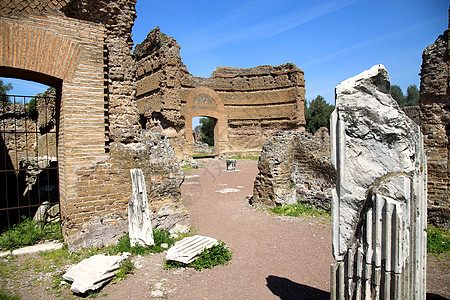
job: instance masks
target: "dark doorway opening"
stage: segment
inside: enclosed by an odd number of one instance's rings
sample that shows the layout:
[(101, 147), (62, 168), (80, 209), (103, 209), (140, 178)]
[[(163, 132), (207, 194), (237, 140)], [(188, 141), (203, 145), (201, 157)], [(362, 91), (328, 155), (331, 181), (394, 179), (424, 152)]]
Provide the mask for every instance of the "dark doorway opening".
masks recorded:
[[(59, 231), (56, 235), (60, 236), (59, 214), (59, 193), (57, 148), (58, 116), (58, 107), (57, 94), (55, 88), (49, 88), (46, 92), (34, 96), (0, 95), (0, 235), (0, 239), (9, 239), (11, 244), (5, 248), (12, 248), (22, 245), (14, 245), (18, 242), (13, 239), (12, 230), (19, 228), (21, 223), (26, 223), (30, 228), (26, 232), (32, 234), (36, 230), (52, 228)], [(58, 225), (48, 227), (48, 223)], [(0, 249), (5, 247), (5, 245), (0, 245)]]

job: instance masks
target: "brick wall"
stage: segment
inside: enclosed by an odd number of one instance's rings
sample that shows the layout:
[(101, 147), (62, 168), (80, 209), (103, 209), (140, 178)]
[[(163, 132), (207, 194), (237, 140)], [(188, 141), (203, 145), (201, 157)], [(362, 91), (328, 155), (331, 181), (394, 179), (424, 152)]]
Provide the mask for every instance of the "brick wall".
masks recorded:
[[(291, 63), (278, 66), (264, 66), (248, 69), (221, 67), (217, 68), (209, 79), (191, 76), (183, 63), (179, 53), (180, 47), (174, 39), (162, 33), (156, 28), (150, 32), (146, 40), (136, 47), (138, 83), (137, 98), (139, 112), (145, 122), (152, 119), (158, 119), (163, 129), (174, 129), (172, 144), (178, 143), (182, 145), (177, 154), (181, 159), (192, 154), (190, 145), (193, 141), (191, 126), (191, 118), (198, 116), (208, 116), (218, 120), (216, 131), (219, 136), (215, 138), (216, 154), (221, 155), (249, 154), (258, 155), (266, 138), (280, 130), (301, 129), (305, 126), (304, 111), (305, 85), (303, 72)], [(199, 96), (211, 98), (209, 106), (193, 104)]]
[(449, 76), (450, 60), (449, 62), (450, 33), (447, 29), (434, 43), (425, 49), (422, 56), (423, 60), (421, 73), (420, 98), (421, 122), (421, 128), (424, 135), (424, 141), (428, 162), (428, 220), (436, 225), (443, 226), (450, 228), (450, 145), (449, 141), (450, 129), (450, 96), (449, 89), (450, 83)]
[(57, 89), (57, 115), (59, 119), (58, 138), (58, 152), (61, 211), (64, 235), (71, 249), (108, 243), (126, 230), (126, 211), (131, 192), (131, 180), (129, 172), (131, 168), (142, 168), (146, 177), (148, 197), (155, 215), (155, 225), (168, 229), (178, 223), (189, 226), (189, 217), (181, 203), (180, 185), (183, 179), (183, 173), (164, 134), (151, 131), (142, 132), (135, 100), (136, 90), (135, 63), (132, 53), (131, 29), (136, 15), (135, 0), (89, 1), (40, 1), (41, 5), (35, 6), (35, 1), (12, 1), (0, 4), (0, 76), (13, 77), (36, 81), (53, 86)]

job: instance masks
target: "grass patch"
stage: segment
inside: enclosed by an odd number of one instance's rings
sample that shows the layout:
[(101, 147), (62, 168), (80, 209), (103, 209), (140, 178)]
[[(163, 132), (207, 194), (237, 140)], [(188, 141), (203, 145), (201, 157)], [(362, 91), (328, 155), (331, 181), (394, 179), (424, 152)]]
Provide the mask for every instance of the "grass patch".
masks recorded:
[(182, 168), (183, 172), (186, 172), (192, 170), (196, 169), (191, 166), (192, 165), (187, 164), (185, 165), (183, 165)]
[(228, 247), (221, 241), (219, 241), (219, 244), (205, 250), (200, 254), (198, 258), (189, 264), (185, 264), (180, 262), (164, 260), (164, 265), (165, 269), (190, 267), (196, 270), (208, 269), (218, 265), (225, 265), (231, 260), (232, 254)]
[(431, 225), (428, 225), (427, 232), (427, 253), (438, 254), (446, 253), (450, 252), (450, 232), (446, 231), (446, 230), (435, 227)]
[(0, 300), (20, 300), (20, 297), (15, 295), (11, 295), (5, 291), (0, 289)]
[(122, 261), (118, 270), (116, 273), (116, 277), (114, 278), (114, 282), (117, 282), (121, 280), (126, 279), (128, 274), (132, 273), (135, 268), (134, 264), (131, 259), (131, 257), (130, 257)]
[(155, 245), (149, 246), (135, 245), (135, 247), (131, 247), (131, 243), (129, 238), (129, 234), (126, 234), (119, 239), (117, 245), (109, 246), (108, 254), (115, 255), (121, 253), (128, 252), (135, 255), (143, 255), (141, 256), (147, 255), (151, 253), (158, 253), (162, 252), (167, 249), (160, 246), (164, 243), (170, 247), (174, 244), (176, 240), (174, 238), (170, 238), (170, 234), (168, 231), (153, 229), (153, 236)]
[(22, 222), (18, 224), (13, 225), (11, 229), (3, 232), (0, 236), (0, 250), (11, 250), (26, 246), (32, 245), (39, 241), (44, 240), (62, 240), (62, 236), (60, 223), (50, 223), (36, 222), (29, 219), (22, 215)]
[(268, 212), (269, 211), (278, 215), (290, 216), (294, 217), (307, 216), (320, 216), (327, 217), (331, 215), (331, 212), (325, 212), (308, 205), (303, 205), (305, 204), (298, 203), (298, 204), (279, 206), (268, 208)]
[(236, 155), (238, 156), (233, 156), (228, 159), (240, 159), (255, 160), (259, 160), (259, 156), (247, 155), (249, 156), (241, 155)]
[[(60, 285), (64, 281), (62, 277), (68, 266), (76, 264), (85, 259), (97, 254), (118, 255), (124, 252), (129, 252), (135, 255), (144, 255), (163, 251), (167, 249), (160, 246), (165, 242), (169, 247), (174, 244), (177, 240), (190, 234), (180, 234), (178, 239), (171, 238), (169, 231), (157, 230), (153, 230), (155, 245), (146, 247), (142, 246), (131, 247), (130, 239), (128, 234), (121, 237), (116, 245), (99, 248), (85, 248), (75, 252), (69, 252), (67, 246), (60, 249), (40, 253), (29, 257), (19, 263), (15, 256), (9, 256), (5, 258), (0, 258), (0, 292), (2, 292), (1, 288), (17, 285), (23, 278), (24, 274), (28, 275), (27, 284), (29, 286), (41, 284), (48, 284), (49, 288), (46, 291), (49, 295), (52, 294), (58, 297), (65, 294), (70, 285)], [(115, 281), (119, 281), (124, 279), (135, 269), (131, 256), (122, 262), (116, 275)], [(91, 298), (103, 295), (98, 295), (98, 290), (86, 296)], [(0, 294), (0, 300), (5, 299), (17, 299), (15, 298), (5, 298)], [(41, 278), (46, 278), (47, 282), (43, 282)], [(48, 275), (42, 276), (43, 272)], [(191, 232), (195, 232), (194, 228)]]

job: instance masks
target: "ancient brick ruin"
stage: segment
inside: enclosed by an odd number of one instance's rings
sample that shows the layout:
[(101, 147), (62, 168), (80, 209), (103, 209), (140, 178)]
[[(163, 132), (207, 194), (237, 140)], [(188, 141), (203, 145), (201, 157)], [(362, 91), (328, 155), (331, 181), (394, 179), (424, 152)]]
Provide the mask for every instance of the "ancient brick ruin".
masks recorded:
[(424, 137), (426, 152), (428, 160), (428, 217), (430, 222), (450, 229), (450, 142), (449, 138), (450, 132), (450, 76), (449, 72), (450, 68), (449, 52), (450, 42), (450, 31), (446, 30), (436, 41), (436, 42), (425, 49), (422, 56), (423, 60), (421, 74), (420, 95), (421, 127)]
[(126, 208), (131, 195), (130, 169), (139, 168), (143, 170), (147, 183), (147, 191), (155, 218), (155, 226), (169, 229), (176, 224), (189, 225), (189, 218), (180, 200), (180, 185), (183, 179), (183, 172), (167, 139), (162, 133), (141, 129), (138, 110), (134, 101), (136, 93), (135, 62), (132, 53), (131, 29), (136, 15), (135, 0), (97, 1), (54, 0), (40, 1), (11, 0), (0, 2), (0, 76), (30, 80), (53, 86), (56, 90), (56, 109), (59, 122), (57, 133), (60, 202), (63, 233), (71, 248), (98, 245), (109, 242), (126, 231)]
[(253, 194), (252, 203), (256, 205), (271, 206), (290, 204), (295, 204), (299, 201), (325, 211), (329, 210), (331, 205), (331, 191), (336, 181), (336, 172), (330, 161), (330, 145), (328, 132), (327, 128), (321, 128), (315, 135), (302, 131), (282, 131), (274, 135), (265, 142), (258, 165), (259, 172), (255, 180)]
[(157, 27), (150, 32), (145, 41), (136, 46), (135, 53), (137, 61), (137, 100), (139, 112), (144, 127), (159, 126), (169, 136), (179, 159), (191, 156), (194, 139), (192, 128), (192, 118), (198, 116), (212, 117), (216, 122), (215, 131), (215, 143), (216, 155), (258, 155), (266, 138), (281, 130), (301, 129), (305, 126), (304, 109), (305, 85), (303, 72), (291, 63), (278, 66), (263, 66), (247, 69), (217, 67), (210, 78), (193, 77), (182, 62), (179, 53), (180, 47), (174, 39), (163, 34)]

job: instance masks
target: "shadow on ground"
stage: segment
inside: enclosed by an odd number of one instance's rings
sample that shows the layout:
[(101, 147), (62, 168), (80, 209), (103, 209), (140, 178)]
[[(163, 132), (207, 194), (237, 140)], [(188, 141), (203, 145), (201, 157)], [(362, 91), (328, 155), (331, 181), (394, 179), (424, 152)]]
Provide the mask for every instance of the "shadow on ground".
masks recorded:
[(443, 297), (443, 296), (431, 293), (427, 293), (426, 295), (426, 299), (429, 300), (448, 300), (448, 298)]
[(274, 295), (278, 296), (281, 300), (300, 299), (308, 299), (315, 300), (330, 299), (330, 293), (325, 291), (308, 286), (297, 283), (290, 280), (286, 278), (270, 275), (266, 278), (267, 286)]
[[(315, 300), (330, 299), (330, 293), (325, 291), (308, 286), (296, 283), (286, 278), (270, 275), (266, 278), (267, 286), (274, 295), (278, 296), (281, 300), (308, 299)], [(426, 293), (426, 300), (448, 300), (448, 298), (443, 297), (443, 296), (431, 293)]]

